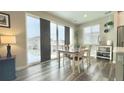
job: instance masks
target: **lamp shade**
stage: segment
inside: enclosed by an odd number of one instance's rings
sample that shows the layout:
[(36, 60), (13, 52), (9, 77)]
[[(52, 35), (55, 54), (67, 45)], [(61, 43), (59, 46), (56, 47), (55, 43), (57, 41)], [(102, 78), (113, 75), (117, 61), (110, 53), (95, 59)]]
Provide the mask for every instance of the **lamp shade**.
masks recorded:
[(11, 36), (7, 35), (9, 36), (0, 36), (0, 40), (1, 44), (15, 44), (16, 42), (16, 37), (15, 36)]

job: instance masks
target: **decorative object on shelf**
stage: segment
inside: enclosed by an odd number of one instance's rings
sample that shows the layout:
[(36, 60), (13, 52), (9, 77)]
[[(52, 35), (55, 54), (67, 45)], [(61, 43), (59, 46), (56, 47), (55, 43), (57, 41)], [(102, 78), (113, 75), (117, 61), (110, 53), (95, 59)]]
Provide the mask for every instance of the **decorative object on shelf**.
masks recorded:
[(114, 24), (113, 21), (110, 21), (104, 24), (105, 30), (104, 31), (105, 33), (109, 32), (112, 28)]
[(0, 27), (5, 27), (10, 28), (10, 18), (9, 14), (3, 13), (0, 12)]
[(11, 35), (7, 35), (9, 36), (0, 36), (1, 45), (2, 44), (8, 44), (7, 47), (7, 57), (11, 57), (12, 56), (11, 53), (11, 48), (10, 44), (15, 44), (16, 42), (16, 37)]
[(114, 20), (113, 16), (112, 18), (112, 13), (114, 12), (110, 11), (106, 11), (105, 13), (106, 17), (106, 21), (104, 25), (105, 29), (104, 30), (105, 33), (109, 32), (113, 27), (114, 23), (113, 19)]

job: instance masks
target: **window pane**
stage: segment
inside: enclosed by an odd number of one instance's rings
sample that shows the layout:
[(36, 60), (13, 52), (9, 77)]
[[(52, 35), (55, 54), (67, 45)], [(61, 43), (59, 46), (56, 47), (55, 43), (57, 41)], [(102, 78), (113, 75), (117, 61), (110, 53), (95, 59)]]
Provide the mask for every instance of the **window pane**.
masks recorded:
[(92, 31), (91, 29), (92, 33), (99, 33), (100, 28), (99, 25), (96, 25), (91, 27)]
[(58, 48), (61, 49), (62, 49), (64, 44), (65, 44), (65, 37), (64, 26), (62, 26), (58, 25)]
[(85, 27), (84, 30), (83, 34), (84, 40), (84, 44), (98, 44), (98, 37), (100, 29), (99, 25), (97, 25), (93, 26)]
[(27, 21), (27, 46), (28, 54), (27, 52), (28, 58), (28, 64), (29, 64), (40, 61), (41, 60), (40, 57), (40, 19), (38, 18), (36, 18), (29, 16), (26, 17)]
[(50, 23), (50, 27), (51, 41), (51, 59), (57, 58), (57, 50), (56, 52), (57, 46), (57, 32), (56, 27), (57, 29), (56, 24), (52, 23)]
[(88, 27), (84, 28), (84, 33), (87, 34), (91, 33), (91, 27)]

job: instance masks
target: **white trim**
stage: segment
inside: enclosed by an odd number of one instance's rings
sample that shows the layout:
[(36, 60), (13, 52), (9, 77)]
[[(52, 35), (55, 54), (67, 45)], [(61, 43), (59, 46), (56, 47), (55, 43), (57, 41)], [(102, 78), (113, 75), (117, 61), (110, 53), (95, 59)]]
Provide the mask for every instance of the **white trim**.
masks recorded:
[(18, 67), (17, 66), (16, 71), (18, 71), (28, 68), (30, 66), (20, 66), (22, 67)]
[(29, 66), (27, 67), (35, 65), (42, 63), (40, 62), (35, 62), (27, 65)]

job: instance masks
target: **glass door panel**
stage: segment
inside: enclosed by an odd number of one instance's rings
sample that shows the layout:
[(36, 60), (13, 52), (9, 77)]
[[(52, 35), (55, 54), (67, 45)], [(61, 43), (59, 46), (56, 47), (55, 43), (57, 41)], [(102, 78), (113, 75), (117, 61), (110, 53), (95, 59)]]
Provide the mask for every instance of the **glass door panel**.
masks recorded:
[(40, 19), (35, 17), (30, 16), (26, 16), (26, 20), (27, 32), (27, 54), (28, 64), (30, 64), (34, 63), (39, 62), (41, 61), (40, 52)]
[(57, 50), (56, 52), (57, 48), (57, 25), (53, 23), (51, 23), (50, 26), (50, 31), (51, 39), (50, 37), (51, 41), (51, 59), (57, 58)]
[[(65, 42), (65, 31), (64, 33), (65, 29), (64, 31), (64, 26), (58, 25), (58, 49), (63, 49)], [(62, 56), (62, 55), (63, 54), (59, 55)]]

